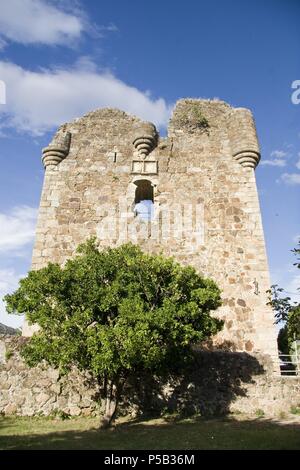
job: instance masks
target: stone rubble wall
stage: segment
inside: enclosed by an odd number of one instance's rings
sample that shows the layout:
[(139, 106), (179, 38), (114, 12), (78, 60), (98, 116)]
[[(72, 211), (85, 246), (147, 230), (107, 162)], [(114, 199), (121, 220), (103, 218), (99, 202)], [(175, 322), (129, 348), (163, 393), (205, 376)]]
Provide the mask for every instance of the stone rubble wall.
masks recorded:
[[(169, 380), (168, 384), (161, 382), (155, 382), (154, 378), (146, 377), (132, 385), (128, 392), (128, 398), (124, 405), (129, 410), (159, 411), (164, 410), (198, 413), (206, 415), (224, 414), (234, 411), (256, 414), (259, 410), (270, 416), (289, 411), (291, 407), (300, 405), (300, 377), (274, 377), (272, 362), (269, 356), (255, 356), (244, 353), (220, 351), (199, 351), (197, 366), (189, 370), (181, 377)], [(99, 413), (99, 407), (95, 400), (95, 387), (89, 378), (75, 370), (66, 377), (60, 377), (58, 371), (48, 366), (29, 368), (20, 357), (19, 350), (26, 338), (0, 335), (0, 413), (7, 415), (31, 416), (36, 415), (53, 415), (63, 413), (73, 416), (87, 416)]]
[(93, 414), (97, 409), (97, 405), (93, 399), (94, 394), (94, 390), (85, 384), (85, 376), (77, 371), (72, 371), (68, 376), (60, 377), (59, 372), (48, 366), (41, 366), (30, 368), (26, 365), (20, 356), (19, 350), (25, 339), (20, 336), (16, 337), (0, 335), (0, 413), (7, 415), (19, 415), (24, 416), (43, 415), (47, 416), (59, 412), (63, 412), (72, 416), (87, 415)]

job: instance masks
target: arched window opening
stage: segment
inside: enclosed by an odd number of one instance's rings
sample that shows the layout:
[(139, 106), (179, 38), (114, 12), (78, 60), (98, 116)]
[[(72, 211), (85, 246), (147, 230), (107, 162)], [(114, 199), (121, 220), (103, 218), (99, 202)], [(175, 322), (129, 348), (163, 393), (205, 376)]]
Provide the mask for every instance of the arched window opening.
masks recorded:
[(149, 220), (153, 219), (154, 215), (154, 195), (153, 186), (149, 180), (139, 180), (135, 182), (136, 187), (134, 211), (136, 216), (143, 220)]

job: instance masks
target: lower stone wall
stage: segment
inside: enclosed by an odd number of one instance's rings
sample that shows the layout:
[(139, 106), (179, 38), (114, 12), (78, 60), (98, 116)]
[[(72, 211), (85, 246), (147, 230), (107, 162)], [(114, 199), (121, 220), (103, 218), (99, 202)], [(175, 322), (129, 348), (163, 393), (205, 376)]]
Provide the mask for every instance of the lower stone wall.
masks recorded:
[[(164, 411), (177, 411), (185, 413), (199, 413), (203, 415), (225, 414), (234, 411), (256, 414), (259, 410), (270, 416), (289, 411), (292, 406), (300, 406), (300, 377), (278, 377), (274, 375), (272, 362), (269, 356), (251, 355), (245, 353), (220, 351), (208, 351), (198, 350), (195, 363), (179, 375), (170, 376), (164, 380), (149, 376), (137, 379), (128, 386), (123, 408), (132, 412), (158, 413)], [(63, 413), (73, 416), (98, 414), (100, 410), (95, 398), (96, 390), (95, 384), (91, 378), (74, 370), (67, 376), (60, 377), (58, 371), (45, 365), (29, 369), (20, 356), (19, 351), (25, 339), (19, 336), (10, 336), (0, 335), (0, 413), (7, 415), (13, 414), (27, 416)]]
[(72, 416), (89, 415), (96, 412), (98, 407), (93, 398), (95, 394), (93, 384), (89, 377), (82, 374), (75, 370), (71, 372), (68, 376), (60, 376), (58, 371), (48, 366), (41, 366), (30, 368), (26, 365), (20, 356), (19, 351), (21, 346), (26, 339), (20, 336), (8, 336), (0, 335), (0, 413), (7, 415), (15, 414), (24, 416), (43, 415), (55, 414), (57, 412), (62, 412)]

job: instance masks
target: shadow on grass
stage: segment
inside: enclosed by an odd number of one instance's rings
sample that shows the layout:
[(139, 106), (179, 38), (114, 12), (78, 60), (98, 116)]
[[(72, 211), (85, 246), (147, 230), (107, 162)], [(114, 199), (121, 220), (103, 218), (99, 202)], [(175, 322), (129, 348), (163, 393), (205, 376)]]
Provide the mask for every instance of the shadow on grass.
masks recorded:
[[(84, 450), (95, 449), (115, 450), (158, 449), (263, 449), (300, 449), (300, 424), (282, 423), (264, 419), (242, 420), (236, 420), (232, 418), (215, 419), (193, 418), (178, 421), (173, 419), (140, 422), (136, 420), (132, 422), (118, 425), (109, 430), (101, 431), (92, 428), (85, 430), (79, 430), (83, 420), (70, 420), (68, 426), (76, 429), (67, 429), (50, 432), (54, 428), (62, 425), (48, 421), (49, 425), (47, 433), (40, 433), (34, 419), (30, 420), (32, 432), (29, 427), (26, 433), (18, 436), (18, 418), (1, 418), (2, 429), (0, 437), (0, 449), (12, 450), (31, 449), (43, 449), (47, 450), (62, 449), (80, 449)], [(10, 434), (12, 422), (15, 427), (14, 435)], [(95, 425), (95, 420), (89, 424)]]

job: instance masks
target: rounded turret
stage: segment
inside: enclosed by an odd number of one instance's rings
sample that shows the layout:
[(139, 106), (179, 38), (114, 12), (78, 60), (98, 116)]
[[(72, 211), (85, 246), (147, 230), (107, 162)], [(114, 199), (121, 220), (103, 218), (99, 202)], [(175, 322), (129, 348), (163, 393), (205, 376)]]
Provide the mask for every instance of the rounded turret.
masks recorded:
[(245, 108), (233, 108), (229, 116), (229, 123), (228, 128), (233, 157), (244, 167), (252, 168), (254, 169), (257, 165), (260, 159), (260, 153), (254, 121), (251, 111)]
[(145, 122), (147, 123), (142, 123), (138, 125), (134, 132), (133, 143), (134, 147), (137, 149), (139, 156), (145, 158), (155, 147), (157, 143), (157, 134), (156, 127), (151, 122)]
[(68, 155), (70, 146), (71, 134), (70, 132), (67, 132), (63, 134), (58, 134), (47, 147), (42, 150), (42, 160), (45, 168), (52, 167), (57, 165)]

